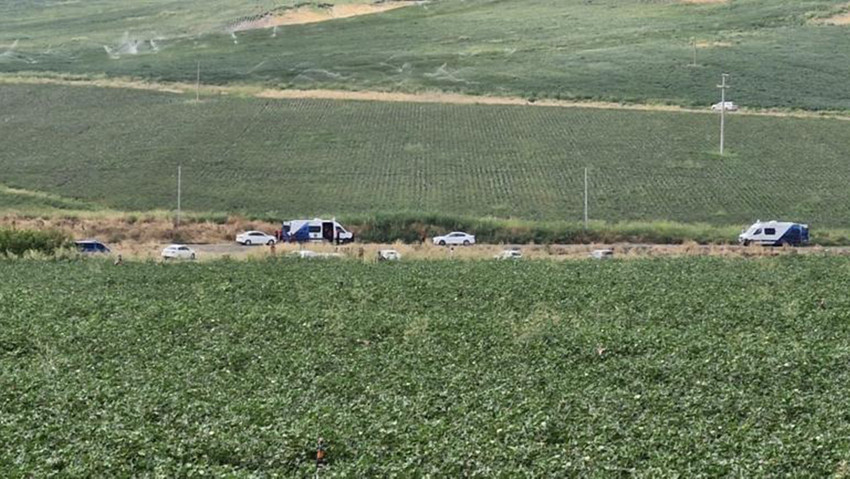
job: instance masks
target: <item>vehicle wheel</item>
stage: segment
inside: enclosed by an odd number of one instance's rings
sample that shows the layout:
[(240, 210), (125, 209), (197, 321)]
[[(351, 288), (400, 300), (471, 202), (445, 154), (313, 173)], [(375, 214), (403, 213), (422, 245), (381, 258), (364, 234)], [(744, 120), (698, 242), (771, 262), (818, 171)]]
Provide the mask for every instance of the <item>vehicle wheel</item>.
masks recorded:
[(441, 240), (439, 243), (440, 246), (445, 246), (446, 244), (445, 240)]
[(267, 244), (269, 246), (271, 246), (275, 244), (275, 240), (269, 240)]
[(193, 253), (190, 256), (191, 261), (196, 259), (196, 255), (197, 254)]
[(743, 246), (746, 247), (750, 245), (752, 243), (748, 240), (744, 240), (746, 241), (743, 241)]
[(250, 239), (247, 239), (244, 243), (245, 246), (250, 246), (252, 243)]
[(470, 245), (470, 241), (468, 240), (464, 240), (463, 244), (464, 246), (468, 246)]

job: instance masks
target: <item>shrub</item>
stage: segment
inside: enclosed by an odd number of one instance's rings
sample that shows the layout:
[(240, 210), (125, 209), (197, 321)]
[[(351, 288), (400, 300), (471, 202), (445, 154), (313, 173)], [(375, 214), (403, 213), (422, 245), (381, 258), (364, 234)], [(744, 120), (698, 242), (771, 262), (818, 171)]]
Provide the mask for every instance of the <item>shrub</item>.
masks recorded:
[(610, 223), (594, 221), (585, 229), (582, 223), (562, 222), (540, 222), (491, 218), (476, 218), (440, 214), (394, 213), (345, 218), (341, 221), (353, 230), (360, 241), (387, 243), (398, 241), (413, 243), (424, 241), (436, 235), (458, 230), (475, 234), (479, 241), (485, 243), (521, 244), (584, 243), (613, 243), (620, 242), (677, 244), (687, 241), (694, 241), (698, 243), (730, 243), (736, 240), (737, 228), (697, 224), (686, 224), (671, 222), (632, 222)]
[(0, 253), (4, 256), (21, 256), (28, 252), (37, 252), (52, 256), (59, 249), (70, 245), (70, 238), (64, 233), (54, 230), (41, 231), (37, 230), (24, 230), (0, 229)]

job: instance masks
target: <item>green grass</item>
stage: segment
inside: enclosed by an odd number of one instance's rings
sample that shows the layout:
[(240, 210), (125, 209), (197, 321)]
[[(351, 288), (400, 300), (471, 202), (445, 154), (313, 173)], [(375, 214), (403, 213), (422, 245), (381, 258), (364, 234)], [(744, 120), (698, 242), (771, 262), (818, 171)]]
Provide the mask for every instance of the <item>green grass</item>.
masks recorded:
[(0, 185), (0, 204), (3, 210), (11, 212), (23, 212), (21, 213), (41, 211), (53, 213), (69, 212), (78, 213), (103, 209), (95, 205), (88, 204), (83, 201), (66, 198), (41, 192), (30, 191), (10, 188)]
[[(847, 158), (850, 154), (850, 122), (837, 120), (730, 116), (726, 158), (717, 156), (717, 116), (708, 114), (580, 109), (298, 100), (261, 100), (210, 96), (198, 105), (182, 95), (84, 87), (17, 86), (0, 85), (0, 162), (5, 186), (47, 193), (96, 208), (129, 211), (170, 210), (176, 207), (176, 168), (183, 164), (183, 209), (198, 212), (221, 212), (274, 219), (320, 216), (357, 217), (385, 214), (437, 215), (471, 218), (487, 217), (574, 223), (582, 219), (583, 169), (589, 166), (591, 219), (611, 223), (626, 221), (668, 221), (740, 227), (757, 219), (784, 219), (808, 222), (816, 229), (850, 226)], [(18, 199), (2, 195), (0, 207), (13, 210)]]
[[(435, 89), (474, 93), (666, 103), (706, 106), (719, 100), (716, 84), (722, 71), (731, 72), (732, 99), (747, 106), (822, 109), (850, 109), (846, 80), (850, 75), (850, 37), (846, 28), (812, 24), (809, 20), (839, 11), (845, 0), (735, 0), (729, 4), (683, 5), (675, 1), (613, 0), (493, 0), (441, 1), (377, 15), (283, 28), (275, 38), (265, 31), (238, 34), (237, 44), (224, 29), (228, 21), (293, 1), (268, 3), (147, 0), (130, 4), (113, 0), (99, 0), (73, 3), (5, 2), (0, 11), (0, 54), (17, 39), (17, 47), (0, 56), (0, 72), (50, 72), (133, 77), (172, 81), (195, 81), (195, 62), (201, 61), (203, 82), (218, 84), (246, 83), (295, 88), (313, 87), (417, 91)], [(159, 50), (110, 59), (103, 47), (119, 48), (126, 32), (129, 40), (156, 40)], [(699, 49), (698, 67), (692, 67), (691, 40), (726, 45)]]
[[(0, 25), (3, 31), (0, 35), (0, 42), (7, 44), (17, 40), (22, 50), (29, 48), (49, 50), (58, 57), (77, 48), (102, 48), (103, 44), (110, 45), (121, 41), (125, 33), (129, 33), (131, 38), (137, 36), (141, 39), (157, 39), (179, 38), (224, 31), (229, 24), (241, 18), (259, 14), (274, 9), (306, 3), (327, 3), (305, 0), (140, 0), (129, 3), (112, 0), (87, 0), (83, 2), (58, 2), (51, 0), (6, 0), (0, 7)], [(370, 3), (369, 0), (334, 0), (333, 4)]]
[(775, 258), (746, 261), (707, 259), (555, 263), (449, 262), (370, 264), (351, 262), (226, 262), (171, 266), (140, 262), (114, 268), (108, 261), (61, 262), (1, 261), (0, 274), (18, 279), (0, 284), (0, 432), (0, 476), (109, 476), (312, 477), (314, 443), (320, 435), (329, 443), (329, 467), (321, 477), (593, 476), (684, 477), (826, 477), (846, 471), (850, 444), (850, 400), (847, 395), (850, 323), (850, 267), (842, 258)]

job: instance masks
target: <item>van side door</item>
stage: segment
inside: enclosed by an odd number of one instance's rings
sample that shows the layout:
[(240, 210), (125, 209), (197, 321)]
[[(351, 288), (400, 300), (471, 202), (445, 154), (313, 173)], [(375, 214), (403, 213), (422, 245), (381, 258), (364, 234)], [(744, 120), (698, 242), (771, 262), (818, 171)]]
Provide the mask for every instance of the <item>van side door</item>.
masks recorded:
[(316, 224), (310, 223), (308, 227), (309, 240), (313, 241), (314, 240), (321, 240), (322, 236), (322, 228), (320, 224)]
[(773, 227), (764, 227), (764, 236), (763, 241), (766, 243), (772, 244), (776, 242), (779, 238), (777, 232), (777, 228)]

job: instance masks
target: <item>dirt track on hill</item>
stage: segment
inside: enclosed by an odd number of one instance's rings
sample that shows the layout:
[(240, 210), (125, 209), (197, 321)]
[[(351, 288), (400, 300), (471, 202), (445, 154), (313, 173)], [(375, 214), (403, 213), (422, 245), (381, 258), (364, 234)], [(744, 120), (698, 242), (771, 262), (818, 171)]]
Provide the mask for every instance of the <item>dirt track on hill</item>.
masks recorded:
[[(697, 109), (671, 105), (540, 99), (533, 99), (511, 96), (482, 96), (443, 92), (404, 93), (398, 92), (328, 90), (291, 90), (271, 89), (249, 86), (228, 86), (200, 85), (201, 97), (212, 95), (227, 95), (274, 99), (318, 99), (356, 101), (478, 105), (500, 105), (561, 108), (582, 108), (635, 111), (649, 111), (718, 114), (708, 108)], [(23, 77), (0, 75), (0, 84), (83, 86), (153, 91), (176, 94), (194, 93), (196, 85), (183, 83), (157, 83), (124, 78), (96, 79), (69, 79), (42, 77)], [(804, 110), (788, 111), (743, 108), (732, 115), (760, 116), (809, 119), (816, 118), (850, 121), (850, 112), (837, 111), (827, 112), (816, 112)]]
[(388, 11), (415, 5), (415, 2), (385, 2), (378, 3), (330, 5), (324, 8), (320, 8), (314, 5), (307, 5), (285, 10), (278, 14), (269, 13), (258, 19), (241, 22), (233, 27), (232, 31), (240, 31), (269, 28), (277, 26), (297, 25), (323, 22), (338, 19), (377, 14)]

